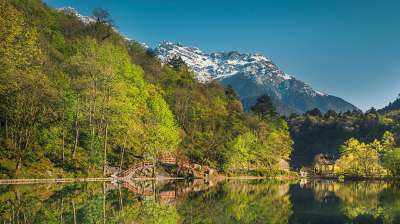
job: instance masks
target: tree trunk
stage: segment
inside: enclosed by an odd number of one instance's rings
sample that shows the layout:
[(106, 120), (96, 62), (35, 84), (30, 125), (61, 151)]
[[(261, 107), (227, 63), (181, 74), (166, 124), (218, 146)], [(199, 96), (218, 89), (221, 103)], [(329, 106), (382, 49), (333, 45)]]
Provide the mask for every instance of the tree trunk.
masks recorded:
[(106, 120), (105, 133), (104, 148), (104, 155), (102, 156), (104, 156), (103, 160), (104, 158), (103, 165), (103, 175), (106, 176), (106, 172), (107, 158), (107, 149), (108, 133), (108, 123)]
[(77, 149), (79, 137), (79, 124), (78, 120), (79, 112), (79, 98), (78, 96), (77, 103), (75, 117), (75, 140), (74, 147), (72, 155), (72, 158), (75, 159), (75, 157)]
[(105, 224), (106, 222), (106, 191), (105, 191), (106, 189), (105, 182), (103, 182), (103, 223)]
[(109, 112), (109, 108), (110, 94), (110, 90), (111, 89), (107, 88), (107, 95), (104, 112), (103, 115), (104, 115), (105, 129), (104, 149), (104, 153), (103, 158), (104, 159), (103, 164), (103, 175), (106, 176), (107, 155), (108, 137), (108, 132), (109, 118), (108, 120)]
[(121, 171), (122, 169), (123, 162), (124, 160), (124, 156), (125, 150), (127, 139), (127, 134), (124, 139), (124, 141), (122, 149), (121, 157), (120, 161), (120, 165), (119, 167)]
[(7, 111), (5, 114), (5, 134), (7, 140), (8, 138), (8, 120)]
[(122, 212), (123, 208), (123, 202), (122, 197), (121, 186), (122, 185), (118, 184), (119, 196), (120, 209)]
[(62, 127), (62, 167), (64, 167), (65, 155), (65, 103), (64, 106), (63, 116)]
[(157, 164), (156, 159), (154, 159), (153, 162), (152, 176), (154, 179), (156, 175), (155, 171), (156, 165), (156, 162)]
[(72, 202), (73, 212), (73, 216), (74, 224), (77, 224), (76, 213), (75, 204), (73, 200)]
[(92, 87), (91, 96), (91, 101), (89, 105), (89, 124), (91, 128), (91, 136), (90, 147), (90, 151), (94, 150), (93, 149), (94, 139), (95, 131), (95, 127), (94, 120), (96, 112), (96, 92), (97, 90), (96, 85), (95, 78), (96, 77), (92, 76)]
[(62, 165), (64, 168), (65, 156), (65, 131), (63, 127), (62, 134)]
[(64, 223), (63, 216), (63, 197), (61, 197), (61, 204), (60, 219), (60, 223)]
[(22, 165), (22, 160), (21, 155), (19, 155), (17, 161), (16, 168), (16, 172), (14, 173), (18, 174), (20, 169), (21, 169)]

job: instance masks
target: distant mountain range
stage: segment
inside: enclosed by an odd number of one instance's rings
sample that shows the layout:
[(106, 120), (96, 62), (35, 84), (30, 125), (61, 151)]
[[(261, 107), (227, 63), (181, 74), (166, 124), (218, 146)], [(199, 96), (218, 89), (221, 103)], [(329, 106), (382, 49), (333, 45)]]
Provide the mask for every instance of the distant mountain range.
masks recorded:
[(162, 62), (167, 62), (171, 59), (178, 56), (182, 59), (195, 74), (197, 79), (201, 82), (208, 82), (212, 80), (218, 80), (224, 85), (231, 85), (239, 95), (244, 105), (245, 109), (249, 109), (256, 101), (259, 96), (265, 94), (269, 95), (275, 103), (278, 112), (283, 115), (288, 115), (292, 113), (303, 113), (312, 109), (317, 108), (324, 112), (331, 110), (338, 112), (342, 112), (356, 110), (360, 109), (342, 99), (316, 90), (309, 85), (284, 72), (268, 58), (260, 54), (251, 54), (235, 52), (224, 52), (204, 53), (199, 48), (184, 46), (178, 43), (166, 42), (166, 41), (159, 44), (154, 50), (156, 54)]

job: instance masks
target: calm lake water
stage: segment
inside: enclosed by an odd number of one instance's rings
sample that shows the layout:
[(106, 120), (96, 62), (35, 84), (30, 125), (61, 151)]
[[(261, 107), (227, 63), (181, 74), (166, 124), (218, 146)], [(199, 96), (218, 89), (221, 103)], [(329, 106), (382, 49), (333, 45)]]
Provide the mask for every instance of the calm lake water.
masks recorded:
[(329, 181), (308, 181), (289, 183), (267, 180), (232, 180), (217, 183), (213, 182), (206, 183), (202, 181), (188, 182), (183, 181), (163, 182), (138, 182), (127, 184), (97, 183), (59, 184), (12, 185), (0, 185), (0, 223), (215, 223), (219, 224), (230, 223), (400, 223), (400, 185), (394, 183), (376, 182), (349, 182), (341, 183)]

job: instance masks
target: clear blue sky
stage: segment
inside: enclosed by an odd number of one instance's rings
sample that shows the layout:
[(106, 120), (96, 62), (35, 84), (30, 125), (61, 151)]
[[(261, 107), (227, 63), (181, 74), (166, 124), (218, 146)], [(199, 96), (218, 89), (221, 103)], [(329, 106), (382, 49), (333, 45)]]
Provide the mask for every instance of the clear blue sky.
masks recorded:
[(119, 30), (128, 37), (144, 42), (153, 47), (162, 40), (178, 41), (186, 45), (196, 46), (205, 51), (226, 51), (257, 52), (267, 55), (286, 72), (310, 84), (315, 88), (343, 98), (364, 110), (373, 106), (379, 108), (394, 100), (400, 91), (400, 1), (394, 0), (278, 0), (271, 1), (265, 0), (200, 0), (196, 1), (182, 0), (117, 0), (113, 1), (89, 0), (44, 0), (47, 4), (54, 7), (71, 6), (77, 9), (82, 15), (89, 15), (93, 8), (101, 7), (109, 10)]

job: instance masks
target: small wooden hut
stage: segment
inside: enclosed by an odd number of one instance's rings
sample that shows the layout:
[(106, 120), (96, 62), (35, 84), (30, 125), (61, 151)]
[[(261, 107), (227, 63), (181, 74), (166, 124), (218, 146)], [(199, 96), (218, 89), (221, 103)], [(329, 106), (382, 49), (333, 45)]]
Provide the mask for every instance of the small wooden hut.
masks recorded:
[(323, 154), (319, 154), (315, 156), (314, 161), (314, 171), (316, 175), (326, 176), (328, 175), (332, 175), (334, 172), (335, 162), (334, 157), (329, 155)]

